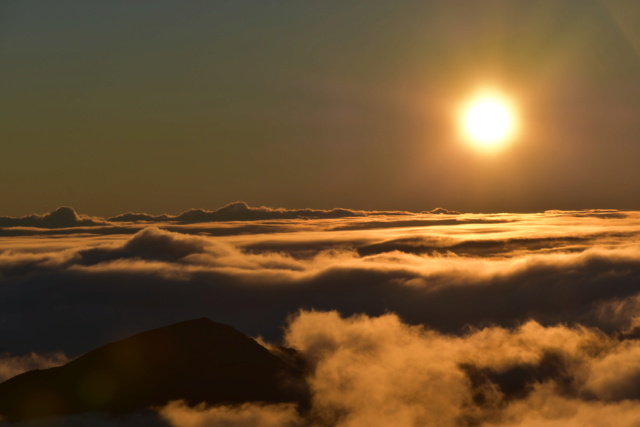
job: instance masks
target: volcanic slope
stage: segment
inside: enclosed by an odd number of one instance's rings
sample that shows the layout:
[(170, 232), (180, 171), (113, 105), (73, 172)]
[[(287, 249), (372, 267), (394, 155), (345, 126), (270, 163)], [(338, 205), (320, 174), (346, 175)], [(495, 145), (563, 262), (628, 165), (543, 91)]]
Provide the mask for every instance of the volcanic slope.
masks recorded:
[(92, 351), (60, 367), (27, 372), (10, 379), (0, 385), (0, 415), (7, 420), (14, 421), (87, 412), (106, 412), (118, 414), (164, 404), (173, 400), (184, 400), (189, 403), (230, 404), (249, 402), (304, 402), (307, 395), (299, 368), (272, 353), (260, 344), (229, 326), (200, 318), (144, 332), (126, 339), (109, 344)]

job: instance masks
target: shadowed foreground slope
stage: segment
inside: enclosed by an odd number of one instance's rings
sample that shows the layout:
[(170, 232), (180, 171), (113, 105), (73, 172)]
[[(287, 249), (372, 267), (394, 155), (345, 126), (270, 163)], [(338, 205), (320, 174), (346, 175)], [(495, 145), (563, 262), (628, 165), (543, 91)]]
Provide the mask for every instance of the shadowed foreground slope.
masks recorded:
[(192, 404), (203, 402), (211, 404), (253, 402), (303, 402), (305, 394), (298, 372), (259, 344), (229, 326), (201, 318), (148, 331), (94, 350), (60, 367), (27, 372), (0, 384), (0, 414), (7, 420), (17, 420), (94, 411), (120, 413), (164, 404), (172, 400), (182, 399)]

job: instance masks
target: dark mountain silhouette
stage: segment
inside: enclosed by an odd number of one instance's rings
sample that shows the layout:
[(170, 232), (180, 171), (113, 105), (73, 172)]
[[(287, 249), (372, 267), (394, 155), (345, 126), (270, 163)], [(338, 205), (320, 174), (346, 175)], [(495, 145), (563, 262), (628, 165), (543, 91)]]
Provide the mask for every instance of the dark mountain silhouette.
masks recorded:
[(304, 403), (307, 395), (300, 368), (296, 367), (290, 352), (287, 357), (278, 357), (252, 339), (229, 326), (201, 318), (152, 330), (103, 346), (80, 357), (61, 367), (27, 372), (0, 384), (0, 415), (11, 421), (95, 411), (118, 414), (164, 404), (172, 400), (182, 399), (189, 403), (230, 404), (248, 402), (291, 402)]

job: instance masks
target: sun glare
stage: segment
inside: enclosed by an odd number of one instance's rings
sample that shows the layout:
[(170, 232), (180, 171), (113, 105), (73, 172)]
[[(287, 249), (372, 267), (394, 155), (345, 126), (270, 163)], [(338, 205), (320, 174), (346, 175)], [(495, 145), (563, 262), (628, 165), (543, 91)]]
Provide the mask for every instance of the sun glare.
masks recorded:
[(485, 150), (493, 150), (503, 146), (514, 138), (517, 130), (517, 122), (515, 110), (510, 101), (500, 94), (489, 92), (483, 92), (473, 97), (462, 107), (459, 120), (464, 138), (475, 146)]

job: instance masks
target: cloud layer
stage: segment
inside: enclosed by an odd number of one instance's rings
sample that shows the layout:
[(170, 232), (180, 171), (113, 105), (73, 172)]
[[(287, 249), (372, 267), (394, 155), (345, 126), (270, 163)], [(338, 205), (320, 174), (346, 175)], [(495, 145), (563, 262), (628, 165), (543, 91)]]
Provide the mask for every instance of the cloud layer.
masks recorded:
[(9, 377), (43, 355), (62, 351), (72, 357), (103, 344), (154, 327), (201, 316), (233, 325), (243, 332), (298, 348), (312, 364), (309, 380), (314, 392), (312, 412), (300, 414), (288, 407), (192, 408), (176, 402), (154, 414), (150, 422), (174, 425), (238, 425), (270, 423), (358, 426), (380, 420), (397, 425), (512, 426), (596, 425), (594, 420), (606, 419), (623, 426), (637, 424), (640, 374), (638, 338), (640, 325), (640, 213), (603, 210), (486, 215), (443, 212), (401, 213), (323, 211), (322, 215), (233, 204), (216, 218), (204, 214), (205, 222), (140, 217), (130, 222), (74, 217), (74, 221), (93, 221), (57, 229), (30, 225), (3, 227), (0, 248), (0, 349), (5, 355), (0, 368)]
[(462, 333), (466, 328), (496, 325), (510, 327), (533, 318), (544, 325), (567, 321), (600, 328), (608, 333), (634, 333), (640, 278), (639, 214), (635, 212), (587, 211), (575, 212), (552, 211), (540, 214), (459, 215), (437, 214), (369, 215), (347, 218), (240, 221), (194, 224), (145, 223), (104, 232), (108, 227), (58, 229), (59, 234), (0, 238), (0, 328), (3, 338), (0, 351), (18, 353), (63, 351), (74, 356), (113, 339), (185, 319), (204, 316), (234, 325), (246, 333), (276, 340), (281, 337), (280, 328), (289, 314), (301, 309), (337, 310), (344, 314), (394, 312), (410, 323), (422, 324), (446, 333)]
[(595, 426), (601, 425), (634, 426), (640, 422), (640, 365), (637, 360), (640, 343), (636, 340), (618, 340), (593, 329), (558, 325), (545, 327), (532, 320), (512, 329), (493, 327), (472, 330), (461, 336), (445, 335), (423, 327), (408, 325), (392, 314), (372, 318), (364, 315), (343, 318), (334, 312), (302, 312), (292, 320), (286, 335), (287, 343), (298, 349), (313, 363), (314, 369), (310, 378), (313, 394), (312, 418), (319, 420), (317, 424), (354, 427), (376, 425), (421, 426)]
[[(190, 209), (178, 215), (163, 214), (159, 215), (129, 212), (108, 218), (96, 218), (78, 214), (72, 207), (60, 207), (48, 213), (42, 214), (33, 214), (22, 217), (14, 217), (0, 216), (0, 227), (65, 228), (83, 226), (98, 226), (116, 223), (134, 223), (167, 222), (184, 224), (226, 221), (288, 220), (289, 219), (331, 219), (349, 217), (363, 217), (375, 215), (401, 215), (406, 214), (410, 212), (392, 211), (366, 211), (336, 208), (330, 210), (312, 209), (292, 209), (263, 207), (251, 207), (245, 202), (238, 201), (226, 205), (214, 211), (202, 209)], [(458, 212), (447, 210), (443, 208), (437, 208), (425, 213), (442, 214), (458, 214)]]
[(0, 227), (25, 227), (48, 228), (61, 228), (83, 226), (93, 226), (104, 225), (104, 221), (86, 216), (77, 214), (73, 208), (69, 207), (59, 207), (53, 211), (43, 214), (33, 214), (23, 217), (14, 217), (0, 216)]

